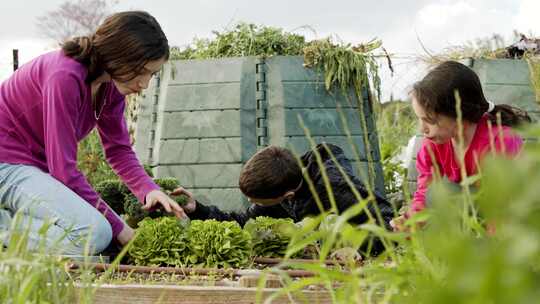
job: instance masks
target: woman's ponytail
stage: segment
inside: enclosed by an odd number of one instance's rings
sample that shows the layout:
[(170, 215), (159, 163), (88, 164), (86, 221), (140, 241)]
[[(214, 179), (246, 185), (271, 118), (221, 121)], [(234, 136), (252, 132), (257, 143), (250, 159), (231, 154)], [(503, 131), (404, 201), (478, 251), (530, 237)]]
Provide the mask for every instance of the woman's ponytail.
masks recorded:
[(146, 12), (142, 11), (128, 11), (114, 14), (106, 18), (92, 35), (74, 38), (64, 43), (62, 47), (65, 55), (72, 58), (86, 66), (88, 70), (86, 82), (90, 83), (105, 73), (109, 74), (112, 79), (127, 81), (133, 79), (143, 71), (145, 66), (148, 62), (160, 59), (167, 60), (169, 56), (169, 48), (168, 41), (159, 24), (155, 18)]
[(93, 42), (93, 36), (83, 36), (77, 37), (67, 41), (62, 45), (62, 49), (65, 55), (72, 58), (88, 67), (88, 74), (86, 78), (86, 82), (89, 83), (91, 82), (101, 75), (104, 71), (102, 67), (99, 58), (98, 52), (97, 52)]

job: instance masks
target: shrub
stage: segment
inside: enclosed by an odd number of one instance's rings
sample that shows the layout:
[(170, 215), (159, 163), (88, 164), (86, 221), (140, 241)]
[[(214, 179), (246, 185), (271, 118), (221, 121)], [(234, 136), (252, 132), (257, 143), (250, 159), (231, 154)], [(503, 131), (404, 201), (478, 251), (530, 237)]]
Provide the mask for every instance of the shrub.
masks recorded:
[[(167, 215), (164, 209), (160, 206), (158, 206), (153, 210), (148, 211), (143, 209), (143, 204), (131, 193), (125, 194), (124, 203), (124, 208), (125, 214), (128, 219), (128, 223), (132, 227), (136, 227), (138, 222), (142, 220), (147, 217), (154, 218), (162, 217)], [(187, 196), (182, 195), (180, 196), (174, 196), (172, 197), (181, 207), (187, 203)]]
[[(127, 217), (128, 224), (132, 227), (136, 227), (138, 222), (139, 222), (146, 217), (155, 218), (161, 217), (166, 215), (166, 212), (159, 206), (153, 210), (149, 211), (142, 209), (143, 206), (139, 200), (131, 192), (127, 192), (124, 196), (123, 204), (124, 208), (124, 213)], [(179, 187), (179, 181), (175, 178), (170, 177), (166, 178), (155, 178), (154, 181), (157, 185), (161, 187), (161, 190), (167, 193)], [(183, 195), (178, 196), (171, 197), (181, 206), (185, 205), (187, 202), (187, 196)]]
[(110, 179), (99, 182), (95, 187), (95, 189), (103, 200), (118, 214), (125, 214), (124, 205), (124, 198), (126, 194), (130, 193), (128, 188), (120, 181), (116, 179)]

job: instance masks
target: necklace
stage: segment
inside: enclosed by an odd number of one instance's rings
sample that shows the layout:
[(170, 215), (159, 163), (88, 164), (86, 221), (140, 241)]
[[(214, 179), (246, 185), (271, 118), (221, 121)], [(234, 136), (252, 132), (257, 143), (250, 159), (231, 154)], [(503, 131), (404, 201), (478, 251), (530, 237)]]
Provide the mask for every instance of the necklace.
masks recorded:
[[(97, 120), (95, 121), (99, 120), (101, 114), (102, 114), (104, 106), (105, 106), (106, 102), (103, 97), (102, 91), (102, 87), (101, 85), (96, 89), (96, 93), (92, 95), (92, 101), (94, 117)], [(98, 101), (101, 101), (99, 105), (99, 108), (98, 105)]]

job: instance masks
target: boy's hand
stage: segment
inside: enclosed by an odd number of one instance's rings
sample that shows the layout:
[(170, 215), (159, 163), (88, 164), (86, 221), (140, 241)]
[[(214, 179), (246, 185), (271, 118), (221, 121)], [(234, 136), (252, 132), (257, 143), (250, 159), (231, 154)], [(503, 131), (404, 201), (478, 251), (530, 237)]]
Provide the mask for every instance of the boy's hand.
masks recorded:
[(191, 213), (195, 211), (196, 207), (196, 203), (192, 193), (188, 191), (182, 187), (179, 187), (170, 193), (170, 195), (184, 195), (188, 197), (188, 200), (186, 204), (182, 207), (186, 213)]
[(152, 190), (146, 195), (145, 199), (145, 203), (143, 207), (144, 210), (148, 210), (152, 209), (155, 205), (160, 204), (166, 212), (174, 214), (177, 218), (188, 218), (182, 207), (176, 202), (163, 192), (159, 190)]
[(409, 227), (406, 227), (405, 224), (406, 219), (405, 216), (401, 215), (401, 216), (395, 218), (390, 221), (390, 225), (393, 229), (394, 232), (409, 232)]
[(426, 222), (424, 221), (418, 221), (411, 225), (412, 224), (405, 224), (408, 219), (408, 218), (403, 215), (400, 216), (395, 218), (390, 221), (390, 224), (393, 229), (394, 232), (404, 232), (408, 233), (412, 231), (413, 225), (415, 229), (415, 230), (423, 228), (426, 224)]
[(330, 258), (344, 262), (355, 261), (353, 262), (358, 262), (362, 261), (362, 257), (358, 252), (357, 250), (351, 247), (346, 247), (335, 250), (331, 253)]

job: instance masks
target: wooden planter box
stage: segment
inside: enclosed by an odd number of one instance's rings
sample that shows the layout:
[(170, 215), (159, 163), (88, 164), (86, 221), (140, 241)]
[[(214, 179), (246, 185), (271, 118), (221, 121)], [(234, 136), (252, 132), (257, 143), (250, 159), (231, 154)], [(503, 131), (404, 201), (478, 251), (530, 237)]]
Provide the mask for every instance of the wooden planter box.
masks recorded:
[[(177, 303), (213, 303), (246, 304), (256, 303), (258, 289), (254, 287), (249, 288), (243, 287), (209, 286), (191, 286), (157, 285), (114, 285), (110, 284), (97, 287), (94, 294), (93, 303), (138, 304), (149, 304), (160, 303), (164, 304)], [(307, 290), (298, 295), (284, 296), (274, 300), (272, 303), (331, 303), (331, 298), (328, 292), (322, 291), (311, 291)], [(262, 290), (262, 299), (261, 303), (279, 289), (271, 288), (266, 288)]]
[[(149, 284), (142, 284), (129, 282), (114, 284), (96, 284), (91, 287), (78, 285), (76, 299), (80, 298), (79, 294), (89, 292), (88, 288), (93, 289), (93, 303), (138, 303), (226, 303), (230, 304), (245, 303), (255, 303), (259, 295), (262, 304), (267, 299), (280, 290), (282, 286), (281, 280), (276, 274), (266, 273), (259, 269), (221, 269), (158, 267), (125, 265), (117, 265), (97, 263), (82, 264), (76, 262), (69, 267), (73, 270), (88, 266), (98, 273), (106, 271), (113, 267), (116, 273), (147, 275), (159, 274), (170, 275), (179, 275), (187, 280), (157, 282), (145, 277), (144, 282), (148, 279)], [(305, 289), (292, 295), (285, 295), (275, 299), (270, 303), (332, 303), (330, 293), (319, 286), (314, 285), (312, 289)], [(302, 278), (314, 276), (313, 272), (302, 270), (287, 269), (282, 271), (292, 278)], [(272, 265), (280, 264), (284, 260), (275, 258), (256, 258), (255, 261), (261, 264)], [(265, 286), (261, 291), (257, 288), (261, 274), (266, 276)], [(337, 261), (326, 261), (326, 265), (339, 267), (344, 265)], [(290, 261), (319, 263), (318, 261), (310, 260), (288, 260)], [(214, 281), (208, 280), (208, 276), (215, 276), (221, 278)], [(72, 302), (80, 302), (76, 300)]]

